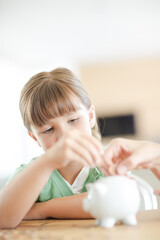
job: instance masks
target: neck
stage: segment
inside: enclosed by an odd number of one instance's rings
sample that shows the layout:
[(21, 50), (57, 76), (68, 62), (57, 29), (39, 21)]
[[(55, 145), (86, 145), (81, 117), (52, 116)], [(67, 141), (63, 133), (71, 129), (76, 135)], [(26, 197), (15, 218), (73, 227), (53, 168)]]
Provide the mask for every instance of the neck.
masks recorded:
[(77, 162), (73, 162), (71, 163), (64, 168), (57, 171), (59, 171), (59, 172), (66, 181), (67, 181), (72, 185), (74, 181), (83, 167), (83, 164)]

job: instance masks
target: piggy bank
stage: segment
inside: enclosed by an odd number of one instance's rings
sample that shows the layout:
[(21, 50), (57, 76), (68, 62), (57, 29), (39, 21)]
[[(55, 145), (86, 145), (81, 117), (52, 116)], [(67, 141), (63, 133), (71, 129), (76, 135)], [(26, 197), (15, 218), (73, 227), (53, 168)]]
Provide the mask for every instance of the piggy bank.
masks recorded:
[(140, 203), (140, 195), (137, 184), (136, 180), (130, 178), (125, 176), (116, 175), (114, 176), (110, 176), (102, 178), (95, 182), (87, 185), (87, 189), (88, 193), (86, 198), (83, 201), (83, 207), (84, 211), (89, 212), (92, 216), (96, 218), (96, 224), (106, 228), (110, 228), (115, 225), (117, 221), (126, 224), (133, 225), (137, 224), (136, 214), (139, 209)]

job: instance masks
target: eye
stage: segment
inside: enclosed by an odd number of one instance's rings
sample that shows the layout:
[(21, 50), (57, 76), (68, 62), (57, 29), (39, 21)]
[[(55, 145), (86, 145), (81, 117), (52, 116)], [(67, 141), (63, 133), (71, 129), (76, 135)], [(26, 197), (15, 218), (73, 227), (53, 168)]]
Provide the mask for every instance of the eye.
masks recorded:
[(48, 129), (43, 132), (44, 134), (48, 134), (54, 131), (54, 128), (52, 127)]
[(71, 119), (70, 118), (69, 123), (72, 123), (70, 124), (75, 123), (78, 121), (78, 117), (75, 118)]

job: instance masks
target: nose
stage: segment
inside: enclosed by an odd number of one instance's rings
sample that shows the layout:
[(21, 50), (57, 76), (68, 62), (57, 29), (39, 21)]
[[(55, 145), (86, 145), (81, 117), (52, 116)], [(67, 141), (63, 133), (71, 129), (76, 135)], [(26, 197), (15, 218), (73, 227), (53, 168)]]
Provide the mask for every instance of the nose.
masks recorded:
[(56, 137), (57, 135), (57, 140), (61, 139), (69, 129), (67, 128), (65, 124), (62, 124), (58, 127)]

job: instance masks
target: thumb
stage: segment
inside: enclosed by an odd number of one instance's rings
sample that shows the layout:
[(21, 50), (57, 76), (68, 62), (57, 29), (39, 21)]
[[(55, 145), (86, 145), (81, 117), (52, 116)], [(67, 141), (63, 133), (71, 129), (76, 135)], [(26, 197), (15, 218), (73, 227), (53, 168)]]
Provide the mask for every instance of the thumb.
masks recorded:
[(138, 156), (134, 155), (131, 156), (120, 162), (121, 163), (117, 166), (116, 170), (118, 174), (122, 175), (126, 173), (126, 172), (130, 170), (135, 169), (139, 162), (138, 161)]

